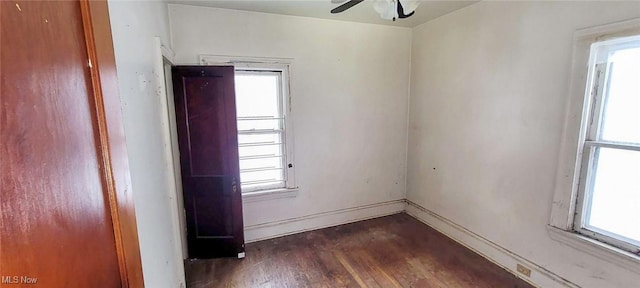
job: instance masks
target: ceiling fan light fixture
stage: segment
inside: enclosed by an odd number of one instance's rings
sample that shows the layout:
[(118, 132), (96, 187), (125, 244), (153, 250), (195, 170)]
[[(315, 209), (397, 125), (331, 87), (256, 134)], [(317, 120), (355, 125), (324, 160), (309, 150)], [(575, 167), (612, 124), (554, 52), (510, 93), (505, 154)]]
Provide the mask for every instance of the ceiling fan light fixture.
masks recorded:
[(404, 0), (402, 1), (401, 1), (405, 14), (408, 15), (412, 13), (416, 10), (420, 3), (420, 1), (418, 0)]
[[(413, 15), (421, 0), (373, 0), (374, 9), (380, 14), (381, 18), (394, 21), (397, 19), (407, 18)], [(329, 11), (333, 14), (341, 13), (364, 1), (365, 0), (332, 0), (332, 3), (336, 3), (339, 1), (347, 1)]]
[[(381, 18), (394, 21), (399, 18), (405, 18), (411, 16), (418, 6), (420, 2), (419, 0), (374, 0), (373, 4), (375, 11), (380, 14)], [(398, 11), (403, 11), (402, 15)]]
[(397, 1), (395, 0), (374, 0), (373, 6), (374, 6), (375, 11), (379, 13), (381, 18), (388, 20), (394, 20), (398, 17), (397, 8)]

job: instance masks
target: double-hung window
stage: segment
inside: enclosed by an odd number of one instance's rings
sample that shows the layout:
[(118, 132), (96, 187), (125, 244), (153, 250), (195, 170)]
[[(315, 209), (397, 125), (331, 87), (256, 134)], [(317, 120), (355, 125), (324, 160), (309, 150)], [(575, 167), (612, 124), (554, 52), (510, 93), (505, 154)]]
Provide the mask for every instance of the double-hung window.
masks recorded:
[(288, 124), (289, 108), (288, 79), (288, 70), (286, 65), (264, 64), (237, 64), (235, 70), (235, 81), (240, 172), (240, 180), (243, 193), (247, 193), (268, 190), (294, 188), (293, 179), (293, 163), (291, 129)]
[(199, 55), (200, 63), (204, 65), (233, 65), (235, 69), (235, 85), (239, 156), (241, 190), (247, 201), (256, 201), (295, 196), (298, 188), (295, 181), (295, 176), (293, 138), (293, 127), (291, 119), (291, 104), (289, 71), (292, 59), (278, 58), (244, 57), (211, 55)]
[(591, 45), (585, 95), (584, 113), (579, 146), (578, 168), (577, 192), (573, 230), (578, 233), (625, 250), (638, 254), (640, 250), (640, 35), (596, 42)]

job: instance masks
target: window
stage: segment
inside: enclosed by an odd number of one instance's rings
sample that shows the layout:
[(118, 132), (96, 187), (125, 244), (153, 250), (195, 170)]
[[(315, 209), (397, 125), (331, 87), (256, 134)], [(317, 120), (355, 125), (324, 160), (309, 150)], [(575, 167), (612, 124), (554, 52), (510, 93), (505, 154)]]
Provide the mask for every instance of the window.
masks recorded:
[(585, 96), (584, 114), (579, 145), (581, 154), (578, 160), (579, 179), (577, 185), (576, 211), (573, 224), (574, 231), (581, 234), (634, 253), (640, 252), (640, 35), (592, 43), (591, 47), (587, 85)]
[(235, 81), (240, 171), (240, 180), (243, 193), (277, 189), (294, 188), (292, 171), (293, 165), (293, 159), (291, 151), (291, 129), (287, 124), (288, 108), (287, 65), (271, 65), (245, 64), (236, 66)]

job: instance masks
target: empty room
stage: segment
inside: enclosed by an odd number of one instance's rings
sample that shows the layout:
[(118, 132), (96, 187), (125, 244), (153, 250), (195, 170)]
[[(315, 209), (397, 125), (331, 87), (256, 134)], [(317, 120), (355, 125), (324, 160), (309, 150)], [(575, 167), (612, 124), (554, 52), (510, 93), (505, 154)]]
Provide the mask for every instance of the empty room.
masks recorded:
[(274, 287), (566, 287), (619, 288), (640, 287), (640, 1), (231, 0), (1, 0), (0, 5), (0, 280), (0, 287), (146, 287), (153, 288)]

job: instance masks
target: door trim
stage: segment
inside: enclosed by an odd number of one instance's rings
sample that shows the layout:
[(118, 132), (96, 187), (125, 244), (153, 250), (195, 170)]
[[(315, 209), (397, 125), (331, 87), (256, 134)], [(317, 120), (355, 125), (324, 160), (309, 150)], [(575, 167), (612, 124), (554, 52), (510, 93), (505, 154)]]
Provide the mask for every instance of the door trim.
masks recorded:
[[(163, 45), (160, 37), (154, 37), (155, 47), (155, 60), (154, 69), (158, 72), (154, 74), (156, 83), (158, 83), (158, 94), (160, 103), (159, 108), (160, 122), (162, 129), (165, 158), (167, 160), (165, 169), (169, 172), (167, 179), (168, 198), (170, 206), (171, 222), (173, 229), (172, 233), (175, 253), (177, 263), (182, 263), (188, 253), (187, 249), (186, 230), (185, 221), (181, 179), (180, 172), (179, 152), (176, 128), (172, 86), (169, 86), (172, 82), (171, 74), (166, 71), (167, 65), (169, 70), (174, 65), (172, 60), (175, 53)], [(185, 284), (185, 276), (184, 265), (178, 265), (180, 277), (179, 281)], [(170, 116), (173, 112), (173, 118)]]
[(115, 61), (107, 1), (103, 0), (80, 0), (80, 5), (83, 27), (89, 62), (89, 67), (92, 90), (92, 110), (96, 135), (96, 147), (101, 165), (100, 170), (105, 197), (110, 210), (114, 233), (122, 287), (140, 287), (144, 286), (134, 205), (131, 189), (131, 185), (120, 100), (119, 96)]

